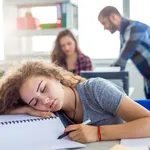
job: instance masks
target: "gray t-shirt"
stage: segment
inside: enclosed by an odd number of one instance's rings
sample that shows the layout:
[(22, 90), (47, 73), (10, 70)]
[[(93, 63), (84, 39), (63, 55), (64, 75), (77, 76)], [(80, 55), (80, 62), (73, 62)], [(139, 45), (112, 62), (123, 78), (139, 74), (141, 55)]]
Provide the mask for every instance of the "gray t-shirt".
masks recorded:
[(123, 120), (115, 115), (120, 105), (121, 101), (126, 94), (125, 93), (120, 87), (107, 80), (97, 77), (99, 78), (92, 78), (85, 81), (79, 84), (78, 83), (77, 90), (82, 103), (84, 116), (82, 121), (86, 121), (87, 119), (91, 119), (91, 123), (89, 124), (97, 126), (100, 125), (105, 125), (118, 124), (123, 123)]

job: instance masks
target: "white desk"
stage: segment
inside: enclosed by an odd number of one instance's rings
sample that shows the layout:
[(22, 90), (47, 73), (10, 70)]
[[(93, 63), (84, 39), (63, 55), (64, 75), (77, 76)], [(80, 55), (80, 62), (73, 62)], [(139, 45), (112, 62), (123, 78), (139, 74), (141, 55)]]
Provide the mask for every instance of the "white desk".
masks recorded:
[(102, 66), (100, 67), (96, 67), (95, 66), (94, 71), (105, 72), (120, 72), (121, 68), (122, 67), (116, 67), (104, 66), (106, 67)]
[(120, 141), (118, 140), (114, 141), (106, 141), (91, 143), (87, 144), (86, 143), (87, 147), (80, 149), (75, 149), (78, 150), (108, 150), (114, 146), (115, 145), (120, 143)]

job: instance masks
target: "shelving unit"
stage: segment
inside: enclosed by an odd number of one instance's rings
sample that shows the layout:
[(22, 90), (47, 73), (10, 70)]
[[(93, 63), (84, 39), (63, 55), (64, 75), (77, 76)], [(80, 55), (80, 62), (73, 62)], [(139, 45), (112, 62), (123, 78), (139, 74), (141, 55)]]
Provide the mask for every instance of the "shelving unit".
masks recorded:
[[(50, 29), (36, 30), (20, 30), (15, 32), (15, 36), (16, 35), (20, 37), (25, 36), (29, 37), (34, 36), (38, 36), (53, 35), (57, 35), (59, 32), (64, 30), (66, 28), (57, 28), (55, 29)], [(74, 28), (70, 28), (72, 29), (68, 29), (74, 33), (74, 35), (78, 35), (78, 30)]]
[(18, 7), (26, 7), (30, 6), (28, 7), (33, 6), (39, 6), (50, 5), (54, 5), (58, 3), (70, 2), (71, 3), (75, 5), (77, 5), (78, 1), (77, 3), (77, 0), (4, 0), (4, 4), (5, 3), (8, 5), (14, 5)]
[[(20, 10), (25, 8), (25, 9), (29, 10), (33, 7), (53, 6), (58, 4), (61, 3), (68, 3), (77, 6), (77, 0), (4, 0), (3, 7), (4, 5), (4, 26), (5, 38), (4, 42), (5, 56), (6, 58), (14, 53), (17, 57), (20, 55), (26, 55), (33, 54), (32, 49), (32, 37), (39, 36), (53, 36), (58, 34), (58, 33), (66, 28), (67, 28), (72, 31), (75, 36), (78, 36), (78, 29), (71, 26), (71, 24), (65, 27), (53, 28), (45, 29), (41, 29), (29, 30), (31, 29), (23, 30), (18, 30), (16, 24), (16, 19), (19, 15), (20, 14)], [(22, 41), (22, 37), (27, 39), (23, 42), (26, 47), (26, 51), (25, 48), (22, 50), (22, 45), (21, 47)], [(70, 13), (70, 7), (67, 11), (68, 16), (67, 20), (72, 20)]]

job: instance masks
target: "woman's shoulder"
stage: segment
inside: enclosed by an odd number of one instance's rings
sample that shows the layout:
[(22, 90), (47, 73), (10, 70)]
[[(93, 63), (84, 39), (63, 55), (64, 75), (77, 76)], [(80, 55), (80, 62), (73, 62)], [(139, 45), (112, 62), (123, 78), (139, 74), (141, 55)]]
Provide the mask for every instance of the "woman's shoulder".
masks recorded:
[(95, 77), (97, 78), (92, 78), (88, 79), (83, 82), (82, 82), (79, 84), (78, 85), (79, 88), (85, 88), (89, 90), (101, 91), (102, 89), (102, 91), (106, 88), (113, 89), (111, 90), (116, 89), (117, 89), (122, 92), (124, 92), (124, 90), (119, 86), (111, 81), (108, 80), (100, 77)]
[(77, 85), (77, 89), (79, 96), (83, 98), (83, 99), (87, 99), (85, 98), (90, 97), (91, 101), (95, 100), (93, 99), (98, 99), (100, 100), (102, 95), (103, 95), (104, 90), (109, 86), (109, 82), (106, 82), (108, 81), (102, 78), (98, 77), (96, 78), (91, 78)]
[(90, 57), (81, 52), (79, 54), (78, 52), (78, 57), (81, 58), (86, 58), (90, 59)]
[(109, 83), (110, 85), (109, 81), (100, 77), (95, 77), (97, 78), (91, 78), (86, 80), (78, 85), (80, 88), (81, 86), (88, 87), (92, 87), (90, 88), (97, 87), (98, 86), (103, 88), (103, 87), (108, 85)]
[[(90, 65), (91, 67), (92, 62), (90, 58), (91, 57), (89, 57), (86, 55), (82, 53), (79, 53), (78, 56), (78, 61), (82, 64), (86, 65)], [(91, 69), (90, 68), (90, 70), (91, 70)]]

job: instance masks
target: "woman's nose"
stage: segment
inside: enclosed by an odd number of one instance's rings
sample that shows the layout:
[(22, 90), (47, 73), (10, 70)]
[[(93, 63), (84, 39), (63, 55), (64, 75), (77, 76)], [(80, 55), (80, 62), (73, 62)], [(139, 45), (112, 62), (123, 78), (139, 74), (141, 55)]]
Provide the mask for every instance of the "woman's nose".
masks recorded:
[(70, 48), (67, 44), (64, 48), (64, 51), (68, 51)]
[(50, 101), (50, 99), (49, 98), (39, 94), (37, 97), (37, 100), (38, 98), (40, 102), (44, 104), (48, 104)]
[(44, 104), (46, 104), (50, 102), (50, 100), (47, 96), (45, 99), (44, 97)]

